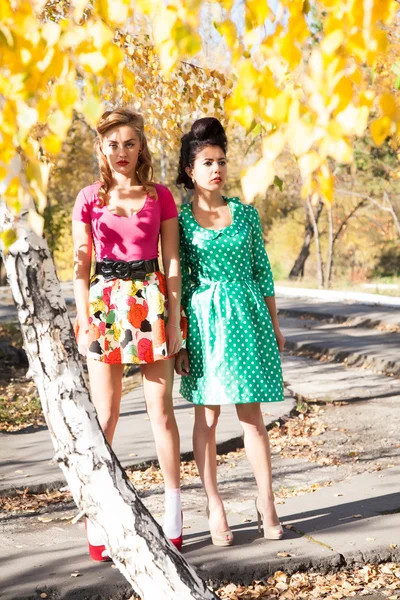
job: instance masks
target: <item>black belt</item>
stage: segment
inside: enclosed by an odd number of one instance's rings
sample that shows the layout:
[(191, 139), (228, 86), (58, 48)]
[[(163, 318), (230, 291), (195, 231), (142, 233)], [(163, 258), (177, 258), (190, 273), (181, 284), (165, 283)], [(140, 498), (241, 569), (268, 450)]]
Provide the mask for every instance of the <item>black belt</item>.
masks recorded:
[(104, 260), (96, 263), (95, 273), (101, 275), (106, 279), (130, 279), (145, 280), (147, 274), (159, 271), (159, 266), (158, 259), (129, 261), (131, 262), (121, 261), (117, 261), (109, 259)]

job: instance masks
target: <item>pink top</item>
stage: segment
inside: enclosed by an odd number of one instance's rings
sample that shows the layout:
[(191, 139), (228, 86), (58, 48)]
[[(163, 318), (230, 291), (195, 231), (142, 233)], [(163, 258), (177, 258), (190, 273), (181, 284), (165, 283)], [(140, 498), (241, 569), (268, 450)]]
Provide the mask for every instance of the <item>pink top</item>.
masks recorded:
[(155, 184), (158, 196), (158, 200), (153, 200), (150, 196), (146, 195), (145, 203), (141, 210), (130, 217), (125, 217), (117, 215), (108, 210), (107, 206), (100, 207), (98, 201), (98, 192), (101, 186), (100, 181), (82, 189), (78, 194), (71, 219), (90, 224), (94, 243), (96, 260), (100, 261), (106, 258), (117, 260), (131, 261), (136, 260), (149, 260), (158, 257), (158, 243), (161, 222), (178, 216), (173, 196), (167, 187), (159, 184)]

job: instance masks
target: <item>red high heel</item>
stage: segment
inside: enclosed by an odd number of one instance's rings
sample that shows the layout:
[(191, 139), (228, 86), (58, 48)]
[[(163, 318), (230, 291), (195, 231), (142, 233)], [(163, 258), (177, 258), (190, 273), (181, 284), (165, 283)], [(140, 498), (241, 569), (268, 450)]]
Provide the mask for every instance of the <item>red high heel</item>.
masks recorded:
[(85, 519), (85, 528), (87, 537), (89, 552), (90, 555), (93, 560), (99, 562), (107, 562), (112, 560), (108, 553), (105, 557), (102, 553), (107, 552), (104, 544), (100, 545), (92, 545), (89, 540), (88, 531), (87, 519)]
[(183, 525), (183, 513), (181, 513), (182, 524), (181, 533), (179, 537), (177, 538), (172, 538), (174, 539), (169, 538), (169, 541), (175, 546), (178, 551), (182, 551), (181, 550), (183, 543), (183, 531), (182, 533)]

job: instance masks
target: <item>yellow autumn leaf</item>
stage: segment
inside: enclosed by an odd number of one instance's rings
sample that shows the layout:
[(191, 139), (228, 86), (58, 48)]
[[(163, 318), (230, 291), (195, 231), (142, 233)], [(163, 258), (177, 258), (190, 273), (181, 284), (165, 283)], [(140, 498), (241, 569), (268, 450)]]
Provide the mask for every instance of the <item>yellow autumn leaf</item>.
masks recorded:
[(104, 107), (103, 103), (93, 96), (84, 101), (81, 106), (81, 111), (85, 116), (89, 124), (94, 127), (97, 123), (104, 111)]
[(1, 231), (0, 235), (2, 246), (6, 251), (17, 239), (15, 229), (11, 228)]
[(367, 106), (357, 107), (350, 103), (344, 110), (337, 114), (335, 119), (342, 129), (347, 135), (353, 135), (362, 136), (367, 126), (369, 114), (369, 110)]
[(348, 141), (343, 137), (332, 137), (328, 135), (320, 143), (320, 150), (323, 156), (329, 156), (335, 160), (340, 163), (347, 164), (352, 162), (353, 158), (353, 153), (352, 148)]
[(277, 40), (278, 44), (280, 56), (287, 62), (290, 67), (295, 67), (300, 62), (301, 58), (301, 52), (294, 42), (293, 38), (288, 34)]
[(343, 42), (344, 38), (344, 33), (343, 29), (338, 29), (333, 31), (325, 37), (322, 41), (320, 46), (323, 53), (329, 55), (334, 55)]
[(306, 179), (309, 176), (319, 167), (321, 163), (321, 159), (317, 152), (312, 151), (302, 156), (298, 159), (298, 164), (300, 171), (302, 179)]
[(96, 49), (100, 49), (107, 44), (110, 44), (114, 37), (114, 32), (102, 21), (96, 21), (95, 23), (91, 23), (88, 28), (88, 32), (93, 39), (93, 43)]
[(79, 93), (75, 82), (71, 81), (66, 81), (55, 86), (54, 91), (55, 98), (58, 106), (61, 111), (64, 111), (69, 108), (74, 106), (78, 100), (79, 96)]
[(262, 148), (263, 155), (265, 159), (271, 162), (275, 160), (282, 151), (285, 146), (286, 142), (286, 136), (282, 130), (278, 130), (267, 137), (263, 139)]
[(102, 5), (107, 5), (107, 9), (106, 13), (109, 21), (117, 25), (125, 25), (128, 19), (132, 15), (133, 9), (133, 3), (129, 0), (102, 0)]
[(226, 41), (229, 47), (232, 47), (238, 41), (238, 37), (236, 25), (231, 19), (226, 19), (223, 21), (215, 24), (216, 29), (220, 34)]
[(389, 119), (394, 119), (397, 111), (397, 107), (395, 99), (391, 94), (385, 93), (380, 96), (379, 101), (379, 106), (384, 116), (391, 118)]
[(329, 168), (327, 164), (323, 164), (317, 174), (316, 177), (319, 189), (320, 194), (321, 198), (330, 204), (333, 202), (334, 194), (334, 177)]
[(263, 157), (245, 171), (241, 178), (241, 184), (246, 202), (250, 202), (259, 194), (264, 194), (269, 186), (273, 183), (275, 175), (273, 165), (270, 161)]
[(376, 145), (381, 145), (390, 134), (392, 120), (387, 116), (383, 116), (374, 120), (370, 125), (370, 129), (372, 138)]
[(291, 92), (284, 91), (284, 92), (278, 95), (274, 98), (270, 97), (267, 99), (265, 112), (266, 116), (272, 120), (273, 122), (281, 124), (285, 123), (288, 119), (289, 112), (292, 101), (293, 100)]
[(4, 24), (0, 22), (0, 47), (6, 45), (8, 45), (10, 48), (14, 47), (14, 39), (12, 31)]
[(246, 28), (255, 28), (259, 26), (264, 24), (265, 20), (270, 16), (270, 9), (267, 1), (253, 0), (246, 0), (245, 4), (245, 10)]
[(83, 14), (83, 13), (88, 4), (88, 0), (74, 0), (73, 5), (72, 3), (74, 19), (76, 20), (77, 24), (81, 21)]
[(61, 31), (61, 27), (59, 24), (52, 21), (48, 21), (42, 25), (41, 36), (46, 42), (48, 47), (54, 46), (58, 41), (60, 37)]
[(68, 116), (62, 110), (56, 110), (49, 116), (48, 120), (48, 124), (50, 128), (54, 133), (58, 135), (63, 139), (64, 139), (71, 124), (72, 110)]
[(8, 170), (4, 167), (0, 166), (0, 182), (7, 176)]
[(290, 127), (290, 133), (287, 138), (289, 146), (295, 155), (296, 156), (300, 156), (306, 154), (309, 150), (314, 142), (313, 137), (314, 131), (314, 127), (310, 124), (308, 124), (301, 120), (297, 120), (292, 123)]
[(104, 55), (99, 51), (92, 52), (79, 54), (78, 59), (80, 64), (88, 69), (93, 73), (96, 74), (102, 71), (107, 65), (107, 61)]
[(60, 137), (54, 134), (50, 134), (45, 136), (41, 139), (41, 143), (46, 152), (50, 153), (51, 154), (57, 154), (61, 151), (62, 141)]

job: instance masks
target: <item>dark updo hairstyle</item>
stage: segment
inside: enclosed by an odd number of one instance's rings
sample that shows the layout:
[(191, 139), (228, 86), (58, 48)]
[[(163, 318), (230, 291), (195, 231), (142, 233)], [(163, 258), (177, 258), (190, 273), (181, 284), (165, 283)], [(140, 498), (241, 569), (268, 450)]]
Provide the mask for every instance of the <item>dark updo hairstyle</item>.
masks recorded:
[(208, 146), (218, 146), (226, 155), (227, 145), (227, 138), (223, 127), (219, 120), (213, 117), (207, 117), (196, 120), (193, 124), (189, 133), (185, 134), (181, 139), (181, 146), (178, 173), (176, 184), (181, 185), (183, 184), (186, 189), (194, 189), (194, 184), (185, 169), (188, 167), (193, 167), (196, 156), (202, 149)]

